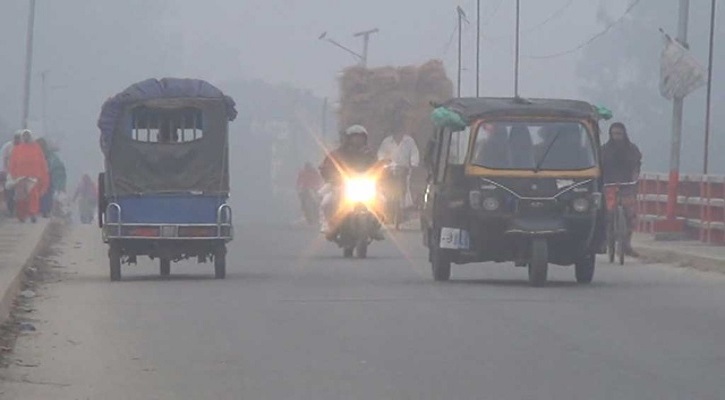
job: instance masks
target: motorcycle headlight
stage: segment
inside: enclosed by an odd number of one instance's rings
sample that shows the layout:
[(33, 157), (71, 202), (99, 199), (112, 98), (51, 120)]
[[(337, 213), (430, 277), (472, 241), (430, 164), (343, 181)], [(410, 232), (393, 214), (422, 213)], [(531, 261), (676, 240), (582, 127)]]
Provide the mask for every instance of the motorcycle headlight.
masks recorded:
[(483, 201), (482, 205), (484, 210), (491, 212), (494, 211), (498, 210), (500, 207), (500, 201), (495, 197), (488, 197), (483, 200)]
[(588, 211), (590, 207), (590, 203), (588, 199), (584, 198), (576, 198), (572, 203), (573, 210), (579, 213), (583, 213)]
[(345, 198), (348, 202), (355, 203), (369, 203), (376, 199), (376, 180), (369, 178), (351, 178), (346, 181), (345, 188)]

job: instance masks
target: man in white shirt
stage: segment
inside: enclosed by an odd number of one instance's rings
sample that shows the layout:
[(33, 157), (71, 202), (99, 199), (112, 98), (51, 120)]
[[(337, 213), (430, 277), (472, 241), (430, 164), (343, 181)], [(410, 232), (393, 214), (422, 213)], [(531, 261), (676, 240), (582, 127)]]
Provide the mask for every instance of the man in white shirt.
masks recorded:
[[(4, 172), (6, 175), (6, 183), (11, 181), (12, 178), (9, 175), (9, 167), (10, 157), (15, 146), (21, 142), (21, 133), (16, 133), (12, 141), (6, 142), (0, 149), (0, 172)], [(12, 215), (14, 214), (14, 190), (6, 188), (3, 188), (7, 211)]]
[(419, 165), (420, 159), (419, 151), (415, 140), (410, 136), (404, 133), (402, 129), (398, 129), (396, 133), (385, 138), (381, 144), (378, 151), (378, 160), (388, 160), (394, 167), (402, 167), (407, 169), (408, 175), (405, 180), (406, 184), (406, 191), (404, 204), (406, 208), (411, 207), (413, 203), (410, 191), (410, 171)]

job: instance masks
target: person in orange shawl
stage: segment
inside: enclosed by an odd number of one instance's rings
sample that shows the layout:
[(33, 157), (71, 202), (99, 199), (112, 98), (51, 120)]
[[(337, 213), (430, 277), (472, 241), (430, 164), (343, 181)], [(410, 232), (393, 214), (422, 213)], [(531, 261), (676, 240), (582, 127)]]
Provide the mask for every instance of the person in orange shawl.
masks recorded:
[(47, 163), (42, 149), (39, 144), (33, 141), (31, 132), (23, 129), (21, 143), (13, 148), (10, 159), (9, 172), (16, 185), (16, 215), (22, 223), (28, 217), (35, 223), (40, 210), (40, 199), (49, 187), (49, 176)]

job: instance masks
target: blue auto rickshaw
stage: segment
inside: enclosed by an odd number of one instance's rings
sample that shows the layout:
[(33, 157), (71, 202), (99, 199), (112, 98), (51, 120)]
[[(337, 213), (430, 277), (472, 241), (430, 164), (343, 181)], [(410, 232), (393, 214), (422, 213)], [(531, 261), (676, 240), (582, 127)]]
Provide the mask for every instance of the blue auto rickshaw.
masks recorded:
[(121, 280), (121, 264), (136, 264), (139, 255), (159, 260), (161, 276), (169, 276), (172, 262), (195, 258), (201, 263), (213, 262), (215, 277), (222, 280), (226, 273), (226, 246), (233, 238), (232, 210), (227, 203), (230, 187), (228, 125), (237, 115), (234, 101), (211, 84), (201, 80), (167, 78), (159, 80), (151, 79), (135, 84), (104, 102), (98, 123), (101, 133), (101, 147), (105, 157), (105, 171), (99, 175), (99, 220), (104, 242), (109, 245), (110, 276), (112, 281)]

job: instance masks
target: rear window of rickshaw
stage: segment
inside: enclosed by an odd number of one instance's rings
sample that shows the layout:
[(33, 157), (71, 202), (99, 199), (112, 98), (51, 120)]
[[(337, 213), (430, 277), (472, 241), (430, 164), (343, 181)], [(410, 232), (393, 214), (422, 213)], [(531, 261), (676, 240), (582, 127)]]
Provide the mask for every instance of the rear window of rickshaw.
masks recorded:
[(202, 139), (204, 135), (204, 124), (202, 111), (196, 108), (190, 107), (175, 109), (165, 109), (142, 106), (133, 109), (131, 113), (131, 127), (130, 134), (132, 139), (140, 142), (169, 144), (186, 143)]
[(567, 121), (562, 122), (522, 121), (493, 121), (482, 123), (477, 129), (473, 153), (471, 159), (473, 164), (492, 169), (527, 170), (581, 170), (596, 167), (596, 158), (594, 146), (587, 127), (579, 122)]

